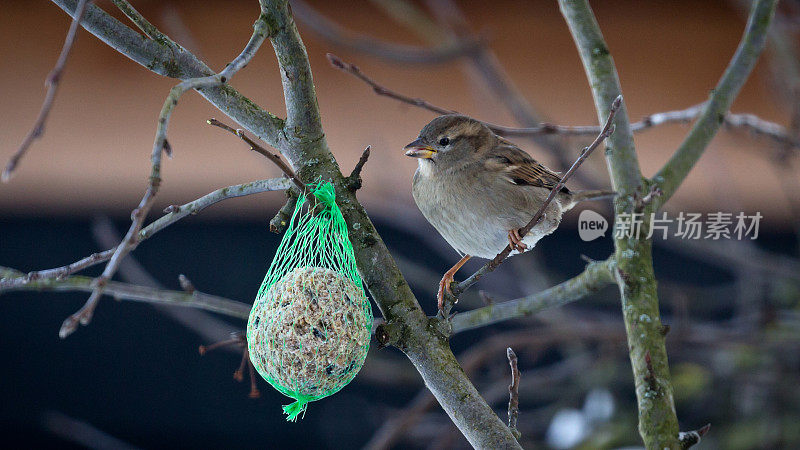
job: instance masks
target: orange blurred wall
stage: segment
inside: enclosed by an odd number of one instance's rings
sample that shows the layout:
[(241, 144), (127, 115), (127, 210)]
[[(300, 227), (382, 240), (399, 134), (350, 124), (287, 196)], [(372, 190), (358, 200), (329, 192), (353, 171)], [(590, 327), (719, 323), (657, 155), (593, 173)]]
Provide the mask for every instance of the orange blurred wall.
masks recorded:
[[(99, 210), (120, 214), (133, 208), (143, 192), (149, 171), (149, 157), (158, 112), (173, 81), (159, 77), (118, 54), (84, 31), (79, 35), (43, 138), (34, 144), (11, 183), (0, 185), (0, 214), (85, 214)], [(374, 95), (365, 85), (328, 65), (324, 53), (333, 52), (395, 90), (493, 122), (514, 124), (513, 120), (460, 61), (430, 66), (384, 62), (329, 45), (305, 27), (300, 27), (310, 55), (327, 137), (339, 163), (348, 172), (366, 145), (372, 145), (372, 156), (364, 174), (365, 186), (359, 196), (375, 215), (402, 212), (419, 219), (410, 194), (410, 181), (416, 162), (403, 156), (401, 150), (433, 116), (427, 112)], [(653, 112), (688, 107), (705, 99), (731, 58), (745, 25), (743, 16), (723, 2), (674, 1), (670, 2), (606, 1), (593, 4), (620, 73), (625, 98), (633, 121)], [(499, 1), (491, 3), (461, 2), (473, 27), (490, 33), (491, 46), (525, 96), (554, 123), (581, 125), (596, 123), (588, 86), (571, 38), (554, 2)], [(37, 114), (44, 95), (42, 83), (56, 59), (70, 20), (57, 6), (45, 1), (5, 1), (0, 21), (0, 88), (2, 92), (0, 158), (4, 163), (27, 132)], [(277, 176), (279, 171), (238, 141), (204, 124), (207, 118), (223, 116), (191, 92), (181, 100), (170, 123), (169, 136), (175, 158), (165, 161), (161, 205), (184, 203), (222, 186)], [(789, 215), (768, 159), (769, 143), (740, 133), (722, 132), (668, 208), (675, 211), (762, 211), (766, 225), (781, 226)], [(197, 2), (140, 1), (132, 3), (147, 17), (216, 68), (222, 68), (246, 43), (259, 8), (255, 1)], [(316, 8), (350, 29), (395, 42), (423, 45), (369, 2), (315, 2)], [(265, 45), (251, 64), (234, 78), (231, 84), (273, 113), (284, 114), (280, 83), (271, 46)], [(788, 120), (768, 82), (766, 66), (762, 60), (734, 106), (734, 112), (749, 112), (783, 124)], [(644, 173), (651, 176), (675, 149), (689, 127), (674, 125), (637, 135), (637, 145)], [(227, 202), (203, 215), (269, 219), (283, 197), (279, 192)], [(608, 183), (600, 152), (587, 167)], [(550, 165), (553, 158), (525, 141), (523, 147)], [(111, 2), (97, 2), (111, 11)], [(582, 143), (569, 143), (577, 151)]]

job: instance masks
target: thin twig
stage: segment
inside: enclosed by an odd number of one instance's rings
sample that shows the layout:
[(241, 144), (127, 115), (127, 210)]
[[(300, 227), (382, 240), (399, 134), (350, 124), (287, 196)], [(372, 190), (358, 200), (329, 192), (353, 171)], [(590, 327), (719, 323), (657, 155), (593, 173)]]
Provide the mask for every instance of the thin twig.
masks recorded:
[(362, 154), (358, 161), (354, 167), (351, 173), (347, 178), (348, 185), (350, 189), (355, 190), (359, 190), (362, 186), (362, 182), (361, 173), (370, 155), (371, 146), (367, 146), (362, 153)]
[(634, 197), (634, 212), (642, 212), (645, 207), (663, 194), (662, 190), (655, 185), (649, 187), (650, 188), (647, 194), (643, 196), (638, 195), (638, 192)]
[(345, 29), (303, 1), (292, 0), (292, 9), (297, 20), (310, 28), (313, 32), (335, 45), (343, 47), (376, 57), (397, 62), (430, 64), (445, 63), (462, 56), (474, 53), (487, 43), (481, 38), (469, 39), (462, 39), (451, 43), (447, 43), (431, 49), (391, 43), (382, 41), (371, 36), (364, 36)]
[[(738, 47), (725, 72), (712, 92), (709, 101), (704, 104), (696, 122), (678, 149), (656, 175), (655, 179), (664, 194), (653, 202), (654, 210), (668, 201), (682, 183), (701, 156), (719, 129), (733, 101), (748, 78), (765, 45), (768, 26), (774, 14), (776, 1), (753, 1), (750, 17), (743, 36)], [(746, 119), (741, 123), (749, 123)]]
[(238, 335), (241, 333), (234, 333), (230, 339), (219, 341), (209, 345), (200, 345), (198, 348), (198, 353), (202, 356), (217, 349), (235, 345), (241, 345), (243, 339)]
[[(622, 103), (622, 96), (618, 96), (611, 104), (609, 114), (605, 124), (600, 133), (592, 143), (582, 151), (578, 158), (562, 177), (558, 184), (553, 188), (548, 196), (526, 226), (519, 229), (519, 235), (524, 236), (536, 225), (543, 215), (546, 209), (573, 174), (600, 144), (609, 136), (614, 132), (613, 120)], [(511, 246), (507, 245), (497, 256), (472, 275), (462, 282), (457, 284), (451, 288), (454, 296), (456, 297), (478, 281), (484, 275), (496, 269), (508, 256), (512, 250)]]
[(247, 365), (249, 374), (250, 387), (250, 391), (248, 395), (249, 398), (254, 399), (260, 398), (261, 393), (257, 387), (255, 372), (255, 369), (253, 364), (249, 357), (249, 347), (246, 345), (244, 345), (244, 357), (247, 361)]
[[(251, 305), (237, 301), (196, 291), (191, 294), (183, 291), (166, 290), (116, 281), (107, 281), (102, 292), (117, 299), (157, 304), (191, 307), (222, 314), (244, 320), (248, 318)], [(98, 279), (84, 276), (74, 275), (59, 279), (42, 279), (24, 284), (1, 288), (3, 292), (17, 291), (88, 292), (95, 292)]]
[(266, 157), (271, 161), (304, 193), (308, 192), (306, 185), (301, 181), (294, 171), (287, 163), (283, 161), (279, 154), (273, 153), (261, 146), (248, 136), (245, 133), (242, 129), (235, 129), (214, 118), (212, 118), (206, 121), (210, 125), (218, 127), (227, 131), (237, 136), (249, 145), (251, 150), (255, 151)]
[(362, 169), (368, 160), (370, 154), (371, 146), (368, 145), (364, 150), (362, 154), (351, 173), (350, 176), (352, 178), (360, 177)]
[[(747, 130), (758, 136), (764, 137), (793, 149), (800, 148), (800, 140), (793, 136), (787, 128), (779, 124), (762, 119), (752, 114), (727, 113), (724, 117), (724, 124), (728, 127)], [(358, 78), (372, 88), (377, 95), (385, 96), (401, 102), (427, 110), (437, 114), (455, 114), (457, 111), (438, 106), (423, 99), (403, 95), (380, 84), (362, 72), (359, 67), (344, 61), (329, 52), (328, 57), (330, 63), (335, 67)], [(603, 129), (597, 125), (583, 126), (571, 126), (546, 123), (530, 127), (510, 127), (481, 121), (497, 134), (507, 137), (527, 137), (543, 135), (580, 136), (596, 135)], [(640, 121), (631, 123), (631, 132), (641, 132), (662, 125), (677, 123), (689, 123), (696, 119), (708, 102), (704, 102), (684, 109), (654, 113), (644, 117)]]
[(278, 234), (283, 232), (287, 226), (296, 207), (298, 196), (297, 192), (293, 189), (286, 189), (287, 200), (284, 204), (270, 221), (269, 226), (271, 232)]
[(393, 99), (431, 111), (438, 114), (453, 114), (457, 111), (442, 108), (432, 104), (422, 99), (409, 97), (395, 92), (384, 87), (376, 82), (366, 75), (355, 65), (345, 62), (335, 55), (327, 53), (327, 57), (331, 65), (352, 75), (369, 85), (377, 95), (385, 96)]
[(183, 274), (179, 274), (179, 283), (182, 289), (186, 292), (190, 294), (195, 293), (196, 289), (191, 281)]
[(242, 52), (218, 74), (185, 80), (171, 89), (159, 115), (156, 136), (151, 155), (151, 172), (147, 189), (138, 206), (131, 214), (131, 224), (122, 242), (116, 248), (100, 277), (96, 278), (94, 290), (82, 308), (64, 321), (58, 335), (63, 339), (75, 331), (78, 325), (88, 325), (106, 284), (116, 272), (122, 259), (139, 245), (139, 232), (148, 213), (152, 207), (161, 182), (161, 169), (162, 151), (171, 156), (171, 147), (167, 140), (167, 129), (171, 114), (180, 97), (189, 90), (220, 86), (228, 82), (233, 75), (248, 64), (268, 35), (270, 28), (264, 16), (264, 5), (262, 4), (262, 13), (254, 24), (254, 32)]
[(174, 48), (178, 45), (166, 35), (159, 30), (146, 19), (126, 0), (111, 0), (113, 4), (140, 29), (150, 39), (165, 43)]
[(59, 83), (63, 73), (66, 62), (75, 41), (80, 23), (84, 16), (88, 5), (92, 0), (79, 0), (74, 18), (67, 33), (60, 55), (54, 67), (45, 80), (45, 85), (47, 92), (39, 113), (34, 125), (16, 151), (9, 160), (0, 177), (1, 182), (8, 182), (19, 163), (33, 142), (43, 134), (46, 122), (53, 105)]
[(511, 371), (511, 383), (508, 387), (509, 396), (508, 411), (508, 426), (514, 436), (519, 439), (521, 435), (517, 428), (517, 424), (519, 412), (519, 395), (520, 373), (518, 367), (518, 359), (511, 347), (508, 347), (506, 352)]
[[(229, 335), (234, 329), (228, 322), (212, 316), (205, 311), (194, 308), (175, 308), (170, 306), (154, 304), (153, 309), (207, 340), (214, 341)], [(120, 265), (118, 273), (119, 281), (159, 289), (167, 289), (157, 280), (133, 257), (128, 256)], [(122, 238), (109, 218), (102, 217), (92, 221), (91, 230), (95, 240), (103, 249), (114, 246), (120, 242)]]
[[(141, 230), (138, 237), (139, 242), (147, 239), (165, 228), (190, 215), (195, 214), (214, 204), (227, 199), (265, 192), (287, 189), (291, 187), (290, 180), (283, 178), (275, 178), (256, 181), (244, 184), (230, 186), (216, 190), (198, 199), (180, 206), (172, 205), (165, 209), (166, 214)], [(15, 277), (10, 277), (0, 280), (0, 291), (26, 284), (33, 281), (48, 279), (60, 279), (95, 265), (109, 260), (115, 252), (117, 247), (90, 255), (70, 264), (56, 268), (32, 272)]]
[(591, 262), (582, 273), (572, 278), (543, 291), (528, 296), (513, 300), (491, 304), (455, 315), (451, 321), (451, 333), (454, 334), (509, 320), (533, 315), (546, 309), (562, 306), (580, 299), (597, 291), (613, 281), (612, 270), (614, 263), (613, 258), (608, 260)]

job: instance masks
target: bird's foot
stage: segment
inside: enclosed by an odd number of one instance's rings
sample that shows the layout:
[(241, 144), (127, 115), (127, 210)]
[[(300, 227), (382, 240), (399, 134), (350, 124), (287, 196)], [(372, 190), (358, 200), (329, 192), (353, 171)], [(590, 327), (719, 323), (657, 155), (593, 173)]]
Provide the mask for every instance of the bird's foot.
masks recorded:
[(452, 296), (452, 292), (450, 288), (451, 283), (454, 281), (454, 273), (449, 272), (444, 274), (439, 284), (437, 296), (437, 301), (438, 309), (442, 316), (447, 317), (444, 308), (445, 292)]
[[(454, 276), (456, 273), (471, 257), (470, 255), (464, 255), (454, 266), (445, 273), (439, 283), (439, 287), (437, 295), (437, 299), (438, 309), (441, 316), (447, 318), (449, 310), (457, 300), (454, 295), (449, 285), (454, 282)], [(448, 293), (453, 302), (445, 308), (445, 297)]]
[(527, 250), (528, 246), (522, 241), (523, 239), (520, 235), (518, 229), (515, 228), (508, 231), (508, 237), (509, 245), (512, 250), (516, 250), (521, 253)]

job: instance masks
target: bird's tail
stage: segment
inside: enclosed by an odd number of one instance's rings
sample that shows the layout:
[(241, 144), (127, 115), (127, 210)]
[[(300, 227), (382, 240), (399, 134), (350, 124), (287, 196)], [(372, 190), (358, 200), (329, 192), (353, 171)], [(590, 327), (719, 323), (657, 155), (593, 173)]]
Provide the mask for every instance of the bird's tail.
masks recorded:
[(580, 202), (598, 200), (608, 198), (613, 198), (617, 196), (617, 192), (609, 190), (581, 190), (579, 191), (573, 191), (572, 193), (571, 202), (566, 209), (570, 209)]

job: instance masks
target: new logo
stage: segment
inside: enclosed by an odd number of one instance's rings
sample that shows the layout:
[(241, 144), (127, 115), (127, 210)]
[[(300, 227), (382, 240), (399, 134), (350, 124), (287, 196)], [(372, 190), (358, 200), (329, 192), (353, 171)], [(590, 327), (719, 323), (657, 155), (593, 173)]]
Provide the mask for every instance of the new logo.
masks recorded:
[(603, 216), (596, 212), (588, 209), (585, 209), (580, 213), (578, 221), (578, 230), (580, 238), (584, 241), (592, 241), (602, 236), (604, 236), (609, 226), (607, 221)]

